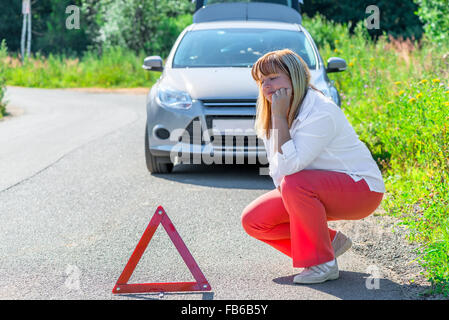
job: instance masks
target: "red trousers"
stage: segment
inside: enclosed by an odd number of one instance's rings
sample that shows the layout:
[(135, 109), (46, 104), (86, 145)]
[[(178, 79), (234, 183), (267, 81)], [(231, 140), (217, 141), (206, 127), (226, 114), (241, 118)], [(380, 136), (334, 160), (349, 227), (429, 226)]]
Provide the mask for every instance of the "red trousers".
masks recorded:
[(283, 177), (279, 190), (275, 189), (257, 198), (244, 209), (241, 219), (243, 227), (249, 235), (268, 244), (292, 258), (293, 262), (293, 267), (302, 268), (324, 263), (334, 259), (334, 252), (331, 243), (337, 231), (329, 228), (327, 222), (331, 220), (358, 220), (366, 217), (373, 213), (380, 204), (384, 193), (372, 192), (364, 179), (356, 182), (347, 174), (338, 172), (319, 170), (303, 170), (299, 172)]

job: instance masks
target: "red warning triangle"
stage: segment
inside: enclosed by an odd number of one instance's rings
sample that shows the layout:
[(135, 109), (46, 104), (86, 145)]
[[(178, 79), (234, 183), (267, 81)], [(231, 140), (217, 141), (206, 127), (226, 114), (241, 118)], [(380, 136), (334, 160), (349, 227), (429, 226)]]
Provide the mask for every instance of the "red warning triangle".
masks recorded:
[[(163, 208), (159, 205), (151, 220), (130, 258), (112, 291), (113, 294), (128, 293), (163, 292), (201, 291), (210, 291), (211, 287), (191, 254)], [(129, 284), (127, 283), (136, 267), (159, 225), (161, 223), (192, 274), (196, 282), (180, 282), (158, 283), (145, 283)]]

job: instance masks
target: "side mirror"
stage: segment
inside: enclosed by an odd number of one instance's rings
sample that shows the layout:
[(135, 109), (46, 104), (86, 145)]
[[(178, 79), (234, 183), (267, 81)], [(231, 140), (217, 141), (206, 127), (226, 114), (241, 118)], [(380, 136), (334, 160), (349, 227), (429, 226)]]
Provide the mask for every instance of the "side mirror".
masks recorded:
[(163, 62), (161, 57), (159, 56), (149, 56), (144, 59), (144, 62), (142, 68), (148, 71), (158, 71), (162, 72), (163, 70)]
[(346, 61), (344, 59), (336, 57), (332, 57), (328, 59), (327, 64), (326, 72), (328, 73), (339, 72), (345, 71), (347, 67)]

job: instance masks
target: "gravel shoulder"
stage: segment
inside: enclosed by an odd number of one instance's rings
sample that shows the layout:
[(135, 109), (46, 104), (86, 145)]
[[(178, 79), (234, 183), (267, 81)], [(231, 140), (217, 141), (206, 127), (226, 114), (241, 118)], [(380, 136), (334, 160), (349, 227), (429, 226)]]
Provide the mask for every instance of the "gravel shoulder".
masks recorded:
[(380, 269), (383, 275), (387, 274), (401, 285), (404, 295), (411, 299), (435, 300), (446, 299), (443, 295), (427, 295), (426, 293), (431, 287), (430, 282), (423, 276), (424, 270), (417, 261), (418, 255), (415, 250), (419, 247), (419, 244), (409, 242), (406, 237), (409, 232), (406, 226), (399, 224), (400, 220), (396, 218), (386, 215), (385, 211), (380, 207), (375, 213), (359, 221), (342, 221), (330, 222), (329, 226), (341, 231), (350, 237), (353, 242), (352, 251), (368, 260)]

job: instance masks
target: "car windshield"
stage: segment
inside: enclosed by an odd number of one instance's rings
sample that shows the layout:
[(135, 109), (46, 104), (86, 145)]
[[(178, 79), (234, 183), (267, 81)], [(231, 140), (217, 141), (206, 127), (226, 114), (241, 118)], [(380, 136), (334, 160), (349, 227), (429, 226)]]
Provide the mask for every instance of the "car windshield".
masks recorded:
[(228, 29), (220, 29), (200, 30), (187, 32), (181, 40), (174, 56), (172, 67), (175, 68), (198, 67), (251, 67), (256, 62), (258, 58), (271, 51), (288, 48), (300, 55), (307, 64), (310, 69), (316, 69), (317, 63), (316, 56), (312, 46), (303, 32), (296, 31), (269, 29), (252, 29), (230, 28)]

